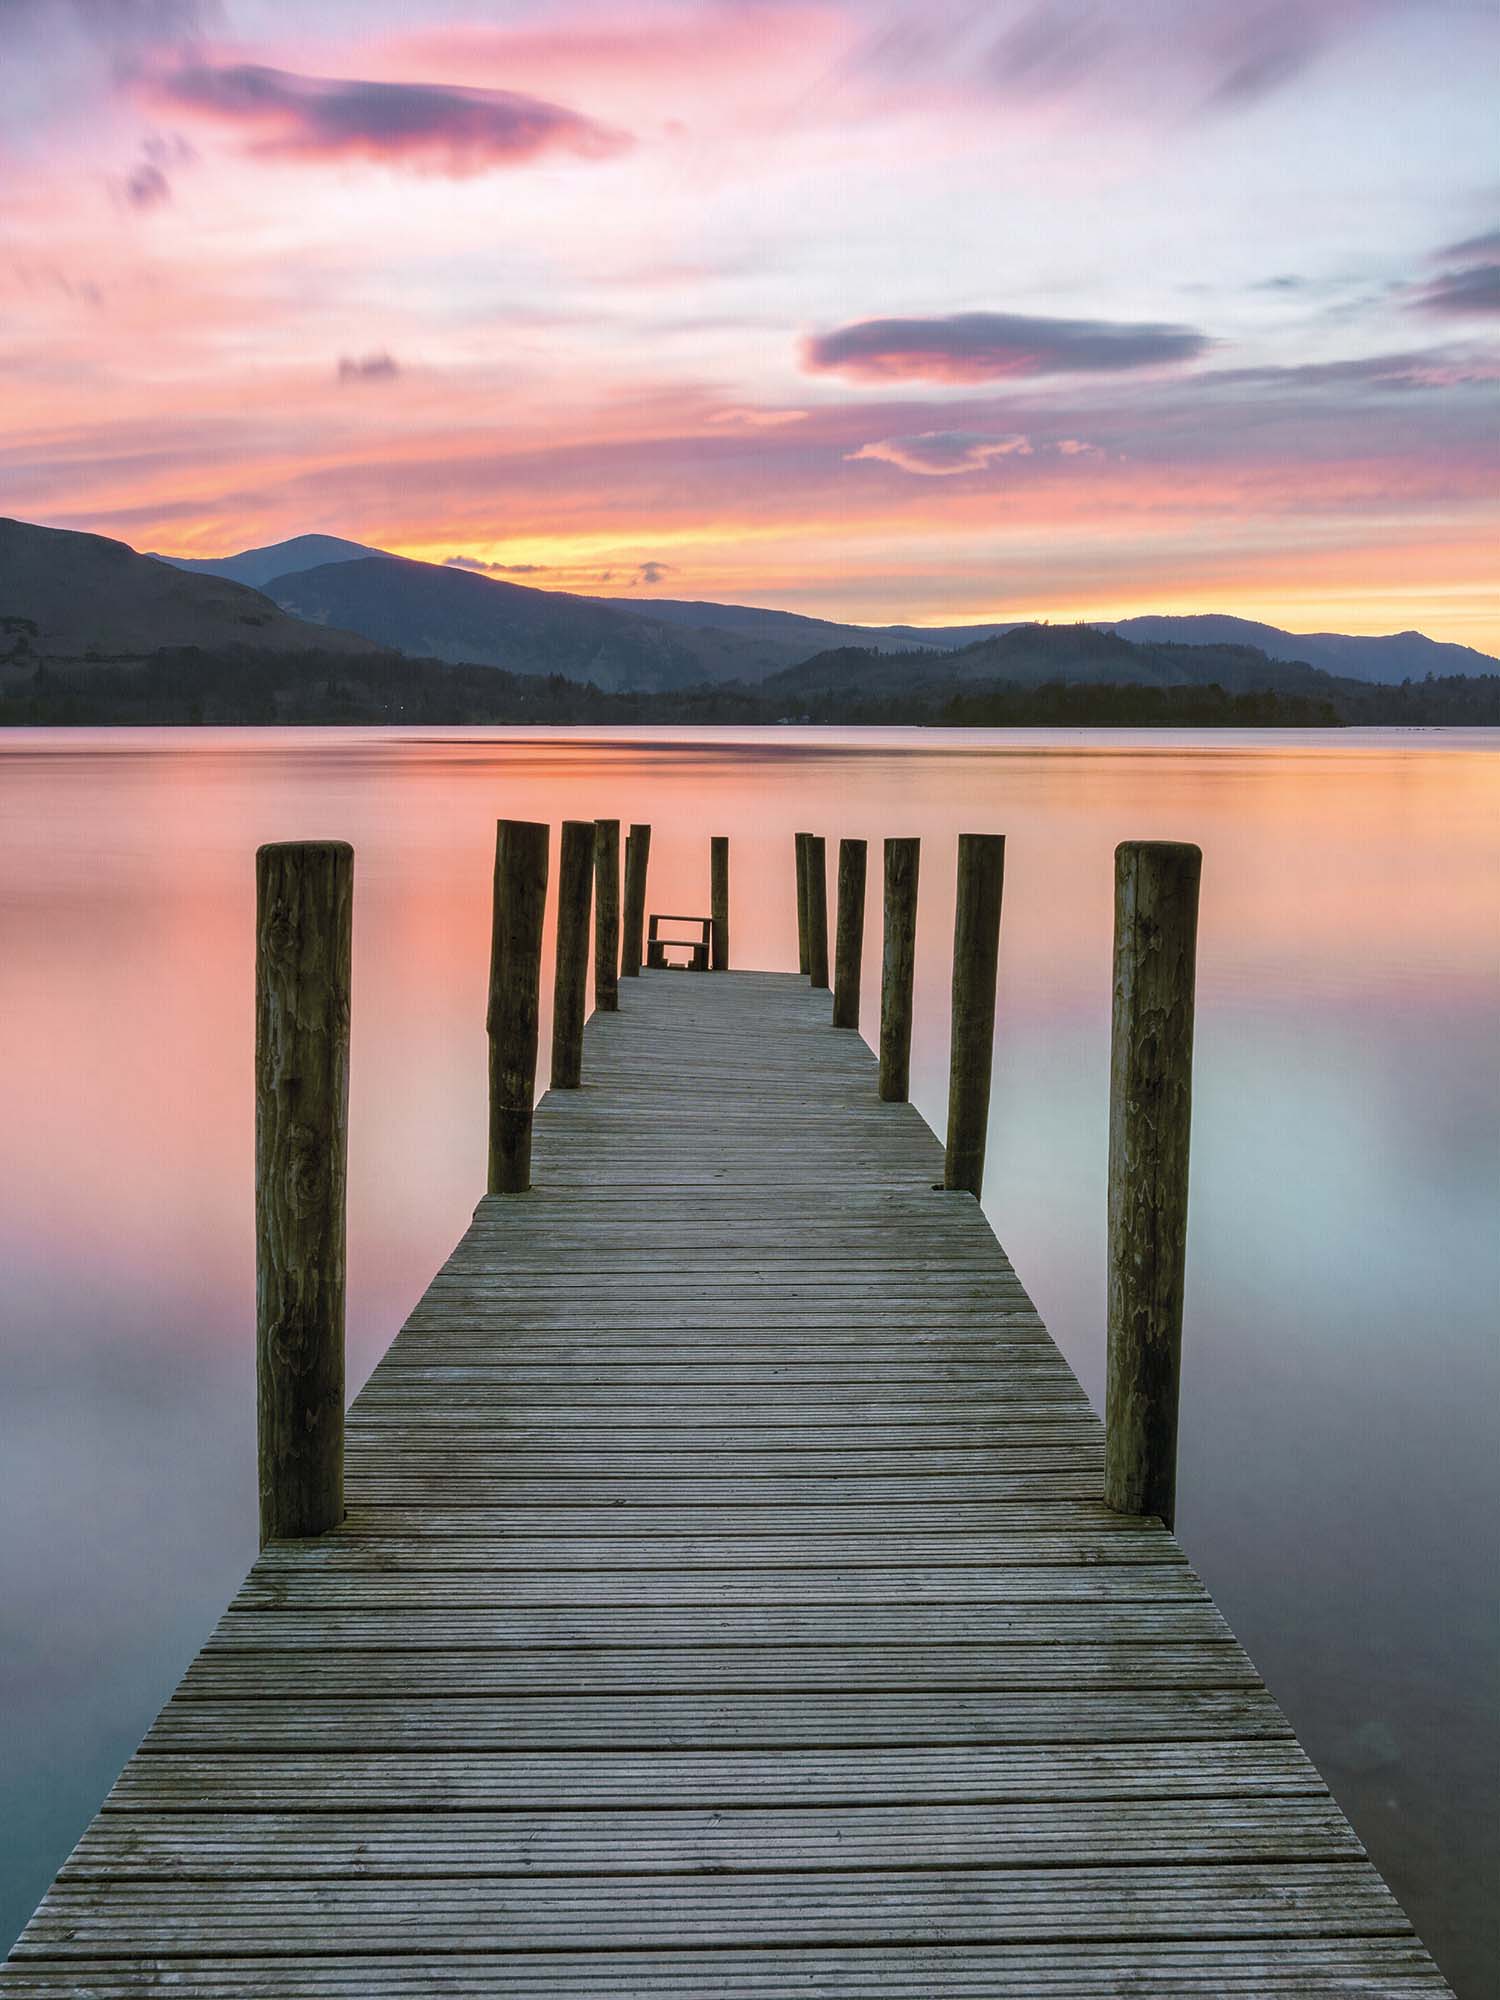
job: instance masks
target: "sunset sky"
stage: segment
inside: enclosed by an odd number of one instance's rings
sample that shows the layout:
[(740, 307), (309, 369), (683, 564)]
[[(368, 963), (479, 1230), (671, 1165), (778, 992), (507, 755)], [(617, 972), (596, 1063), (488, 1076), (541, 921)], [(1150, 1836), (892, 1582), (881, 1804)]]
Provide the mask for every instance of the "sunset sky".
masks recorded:
[(0, 512), (200, 556), (321, 530), (550, 587), (746, 601), (876, 622), (1225, 609), (1300, 629), (1421, 630), (1500, 653), (1500, 144), (1500, 9), (1488, 0), (508, 0), (0, 0)]

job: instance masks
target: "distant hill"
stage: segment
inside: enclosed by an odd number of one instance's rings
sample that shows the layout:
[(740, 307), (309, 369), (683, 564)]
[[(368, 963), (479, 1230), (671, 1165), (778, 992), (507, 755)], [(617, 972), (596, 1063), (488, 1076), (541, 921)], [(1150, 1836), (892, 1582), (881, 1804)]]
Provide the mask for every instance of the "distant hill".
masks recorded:
[[(1489, 675), (1500, 662), (1471, 648), (1435, 641), (1416, 631), (1370, 637), (1332, 633), (1300, 634), (1230, 614), (1156, 615), (1088, 622), (1132, 640), (1190, 645), (1222, 644), (1255, 647), (1271, 660), (1304, 662), (1356, 679), (1393, 685), (1407, 678)], [(957, 651), (1018, 628), (1022, 620), (943, 626), (864, 626), (768, 608), (706, 601), (629, 596), (597, 597), (551, 591), (550, 598), (599, 606), (650, 624), (705, 633), (729, 633), (760, 646), (761, 672), (770, 673), (822, 651), (852, 646), (888, 653), (912, 650)], [(388, 552), (336, 536), (310, 534), (219, 558), (155, 557), (180, 569), (219, 576), (260, 588), (327, 566), (388, 557)], [(375, 607), (353, 629), (409, 653), (425, 650), (373, 629)], [(720, 679), (712, 643), (700, 637), (693, 646), (705, 664), (704, 678)], [(759, 678), (752, 661), (737, 655), (735, 670), (745, 679)], [(436, 656), (455, 659), (460, 656), (445, 648)], [(349, 603), (343, 623), (349, 623), (355, 606)]]
[[(785, 645), (792, 660), (806, 657), (810, 649), (821, 650), (847, 645), (887, 650), (904, 650), (930, 643), (933, 648), (946, 647), (951, 641), (941, 633), (929, 641), (915, 628), (884, 628), (845, 624), (785, 611), (702, 601), (613, 597), (594, 600), (631, 616), (702, 630), (729, 631)], [(970, 639), (999, 628), (965, 628)]]
[[(1115, 621), (1089, 621), (1094, 630), (1116, 633), (1128, 640), (1195, 646), (1220, 644), (1253, 648), (1273, 661), (1301, 661), (1353, 679), (1393, 685), (1410, 678), (1493, 675), (1500, 667), (1500, 660), (1464, 646), (1434, 641), (1415, 631), (1372, 637), (1326, 633), (1302, 634), (1225, 614), (1150, 615)], [(821, 650), (852, 647), (892, 653), (916, 650), (957, 651), (1030, 625), (1021, 621), (935, 627), (900, 624), (878, 627), (840, 624), (790, 613), (706, 602), (612, 598), (604, 601), (628, 614), (806, 643)]]
[(185, 574), (107, 538), (0, 519), (0, 675), (32, 670), (38, 661), (136, 661), (169, 647), (284, 653), (319, 652), (331, 657), (370, 652), (369, 642), (339, 629), (310, 629), (260, 593), (220, 577)]
[[(752, 685), (822, 655), (849, 649), (892, 657), (954, 656), (1018, 631), (1048, 630), (1021, 620), (946, 626), (862, 626), (764, 607), (636, 596), (597, 597), (531, 588), (447, 565), (411, 563), (345, 537), (311, 534), (217, 558), (153, 557), (161, 566), (259, 588), (292, 614), (416, 657), (493, 665), (521, 673), (560, 673), (610, 689), (664, 690), (736, 680)], [(1439, 642), (1414, 631), (1371, 637), (1333, 633), (1300, 634), (1232, 615), (1212, 613), (1090, 621), (1088, 629), (1138, 644), (1252, 649), (1258, 660), (1315, 667), (1362, 683), (1394, 685), (1412, 679), (1491, 676), (1500, 662), (1471, 648)], [(985, 678), (982, 660), (958, 670), (963, 679)], [(1108, 655), (1096, 655), (1093, 666), (1107, 675)], [(1258, 686), (1294, 686), (1274, 677)]]
[(1028, 690), (1059, 682), (1077, 686), (1203, 687), (1216, 685), (1230, 693), (1266, 690), (1290, 694), (1327, 695), (1332, 691), (1329, 675), (1303, 663), (1272, 661), (1260, 650), (1241, 645), (1184, 645), (1135, 641), (1089, 626), (1022, 625), (955, 651), (887, 653), (852, 647), (833, 649), (767, 678), (762, 693), (800, 699), (817, 694), (876, 697), (957, 691), (975, 684), (1000, 684)]
[(1223, 614), (1179, 616), (1148, 615), (1117, 621), (1106, 627), (1127, 638), (1146, 642), (1165, 641), (1188, 645), (1225, 644), (1255, 647), (1274, 660), (1302, 660), (1336, 675), (1385, 684), (1426, 677), (1483, 676), (1496, 673), (1500, 661), (1470, 647), (1432, 640), (1416, 630), (1375, 637), (1326, 633), (1297, 634), (1266, 624)]
[(299, 617), (345, 627), (414, 657), (492, 666), (523, 674), (557, 674), (604, 689), (662, 690), (730, 680), (758, 680), (797, 656), (799, 648), (726, 631), (683, 628), (617, 611), (602, 601), (508, 583), (456, 568), (385, 557), (336, 563), (270, 580), (267, 593)]
[(261, 589), (273, 579), (328, 564), (386, 555), (385, 551), (337, 537), (309, 533), (278, 543), (219, 558), (190, 558), (153, 553), (153, 559), (188, 572), (213, 575)]

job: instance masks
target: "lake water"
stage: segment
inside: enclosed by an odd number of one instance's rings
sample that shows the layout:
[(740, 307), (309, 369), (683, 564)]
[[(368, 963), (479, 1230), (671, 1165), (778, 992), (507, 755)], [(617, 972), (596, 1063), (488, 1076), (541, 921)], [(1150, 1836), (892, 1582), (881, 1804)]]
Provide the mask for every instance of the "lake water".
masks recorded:
[[(1192, 839), (1204, 848), (1193, 1172), (1178, 1527), (1189, 1552), (1460, 1994), (1496, 1991), (1497, 1414), (1500, 1410), (1500, 731), (1314, 734), (781, 731), (108, 731), (0, 734), (0, 1534), (3, 1689), (0, 1944), (18, 1929), (254, 1556), (252, 1212), (253, 849), (265, 839), (340, 836), (356, 846), (349, 1335), (351, 1390), (367, 1373), (462, 1228), (483, 1185), (488, 902), (495, 817), (649, 819), (652, 909), (706, 909), (709, 833), (731, 836), (735, 962), (795, 966), (792, 831), (923, 837), (913, 1098), (941, 1131), (955, 836), (964, 829), (1008, 835), (995, 1088), (985, 1209), (1096, 1405), (1103, 1385), (1103, 1230), (1113, 849), (1121, 837)], [(866, 1037), (878, 1004), (878, 922), (869, 924)]]

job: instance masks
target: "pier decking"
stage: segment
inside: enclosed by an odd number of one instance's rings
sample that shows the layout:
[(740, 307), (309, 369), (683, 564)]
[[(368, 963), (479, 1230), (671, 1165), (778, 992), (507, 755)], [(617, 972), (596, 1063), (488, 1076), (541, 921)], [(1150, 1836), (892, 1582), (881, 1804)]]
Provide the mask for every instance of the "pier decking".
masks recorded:
[(346, 1523), (325, 1537), (270, 1545), (61, 1873), (0, 1978), (7, 2000), (159, 1993), (377, 2000), (396, 1995), (763, 2000), (1064, 2000), (1064, 1996), (1430, 1995), (1448, 1990), (1170, 1533), (1102, 1506), (1102, 1431), (970, 1194), (941, 1192), (943, 1151), (914, 1108), (878, 1101), (871, 1051), (830, 1024), (830, 996), (789, 975), (649, 973), (587, 1026), (583, 1089), (549, 1094), (537, 1113), (532, 1193), (487, 1199), (349, 1414)]

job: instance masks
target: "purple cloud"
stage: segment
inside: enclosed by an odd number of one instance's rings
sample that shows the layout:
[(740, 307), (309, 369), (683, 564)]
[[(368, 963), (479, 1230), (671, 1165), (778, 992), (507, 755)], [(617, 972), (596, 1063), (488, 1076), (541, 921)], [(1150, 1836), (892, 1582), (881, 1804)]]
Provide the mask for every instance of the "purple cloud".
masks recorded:
[(1209, 349), (1208, 337), (1191, 328), (1177, 325), (1074, 320), (982, 312), (928, 318), (866, 320), (806, 340), (803, 349), (804, 366), (819, 372), (836, 372), (871, 381), (921, 379), (965, 384), (1004, 377), (1123, 371), (1192, 361)]
[(983, 90), (1030, 105), (1086, 93), (1120, 103), (1188, 113), (1232, 110), (1270, 95), (1290, 82), (1329, 49), (1392, 11), (1415, 8), (1418, 0), (1151, 0), (1151, 6), (1125, 7), (1113, 0), (922, 0), (887, 10), (853, 58), (853, 68), (908, 88), (926, 82)]
[(1418, 310), (1450, 316), (1487, 315), (1500, 312), (1500, 256), (1493, 261), (1476, 263), (1446, 271), (1419, 291), (1411, 302)]
[(145, 211), (169, 202), (172, 197), (171, 185), (161, 167), (153, 161), (147, 160), (138, 164), (127, 176), (123, 184), (123, 191), (126, 201), (137, 210)]
[(1493, 229), (1446, 246), (1436, 254), (1436, 261), (1455, 261), (1500, 259), (1500, 227)]
[(7, 34), (17, 34), (30, 30), (54, 39), (69, 23), (108, 50), (129, 52), (182, 40), (199, 33), (211, 8), (199, 0), (4, 0), (3, 17)]
[(631, 144), (627, 135), (609, 129), (568, 108), (517, 93), (445, 85), (310, 77), (258, 65), (191, 62), (154, 74), (144, 87), (155, 101), (251, 134), (250, 151), (260, 157), (308, 160), (360, 158), (459, 179), (526, 162), (550, 151), (601, 159)]
[(552, 566), (536, 564), (507, 564), (479, 559), (460, 554), (447, 556), (441, 565), (485, 575), (529, 575), (546, 573)]
[(359, 358), (346, 356), (340, 358), (337, 367), (338, 380), (342, 383), (361, 383), (395, 380), (400, 374), (399, 364), (388, 352), (380, 351)]

